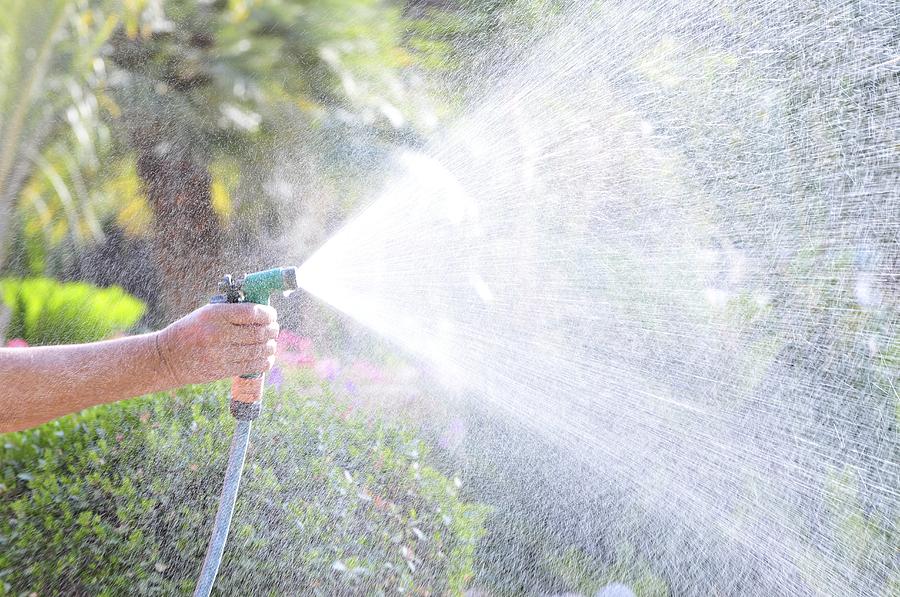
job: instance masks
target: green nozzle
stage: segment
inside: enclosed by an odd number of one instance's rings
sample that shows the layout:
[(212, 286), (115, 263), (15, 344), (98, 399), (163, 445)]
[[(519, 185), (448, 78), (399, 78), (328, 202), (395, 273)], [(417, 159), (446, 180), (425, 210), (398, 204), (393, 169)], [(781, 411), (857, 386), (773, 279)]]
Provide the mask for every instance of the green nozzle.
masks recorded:
[(245, 276), (241, 284), (241, 289), (243, 293), (243, 302), (250, 302), (258, 304), (268, 304), (270, 295), (275, 292), (289, 292), (297, 289), (297, 276), (295, 267), (283, 267), (252, 273)]

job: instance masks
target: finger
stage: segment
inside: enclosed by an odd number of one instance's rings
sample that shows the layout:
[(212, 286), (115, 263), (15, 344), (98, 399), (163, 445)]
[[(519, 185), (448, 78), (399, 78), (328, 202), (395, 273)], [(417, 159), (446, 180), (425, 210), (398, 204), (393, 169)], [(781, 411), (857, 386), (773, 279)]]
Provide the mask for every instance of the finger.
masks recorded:
[(242, 352), (239, 354), (261, 355), (266, 357), (275, 355), (277, 351), (277, 342), (274, 340), (269, 340), (265, 342), (245, 345), (237, 347), (242, 351), (247, 349), (247, 352)]
[(256, 326), (260, 328), (264, 331), (263, 337), (265, 341), (272, 340), (277, 340), (280, 330), (280, 325), (276, 322), (274, 322), (264, 326)]
[(229, 336), (231, 343), (238, 345), (245, 345), (266, 343), (267, 341), (277, 339), (279, 331), (279, 327), (277, 323), (272, 323), (268, 325), (246, 325), (232, 326)]
[(270, 357), (266, 357), (250, 362), (248, 373), (263, 373), (269, 371), (274, 365), (275, 361), (274, 356)]
[(215, 305), (220, 308), (224, 318), (229, 322), (236, 325), (260, 325), (265, 326), (276, 322), (277, 318), (277, 312), (273, 307), (266, 305), (261, 305), (249, 303), (239, 303), (235, 304), (227, 304)]
[[(227, 361), (237, 366), (248, 367), (252, 364), (270, 356), (266, 343), (260, 344), (233, 347)], [(246, 372), (253, 372), (249, 368)]]

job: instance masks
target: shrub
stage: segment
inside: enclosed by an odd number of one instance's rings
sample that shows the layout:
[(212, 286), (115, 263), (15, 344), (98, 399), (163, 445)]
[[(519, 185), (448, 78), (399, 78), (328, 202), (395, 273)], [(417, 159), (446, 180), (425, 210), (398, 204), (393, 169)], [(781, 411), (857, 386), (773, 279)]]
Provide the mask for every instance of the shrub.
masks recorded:
[[(296, 371), (279, 392), (269, 389), (263, 416), (255, 424), (234, 520), (216, 586), (220, 595), (294, 593), (325, 595), (405, 593), (422, 594), (460, 594), (471, 580), (474, 547), (482, 535), (486, 508), (458, 499), (458, 479), (450, 480), (426, 464), (425, 445), (403, 429), (350, 417), (308, 370)], [(217, 383), (94, 409), (4, 437), (0, 471), (0, 593), (77, 594), (166, 594), (191, 592), (200, 569), (218, 499), (233, 421), (224, 402), (225, 388)], [(299, 388), (315, 397), (301, 400)]]
[(0, 280), (0, 299), (12, 311), (6, 337), (23, 339), (32, 345), (87, 342), (103, 339), (133, 327), (145, 312), (145, 305), (118, 287), (99, 288), (83, 282), (62, 283), (48, 278), (8, 279)]

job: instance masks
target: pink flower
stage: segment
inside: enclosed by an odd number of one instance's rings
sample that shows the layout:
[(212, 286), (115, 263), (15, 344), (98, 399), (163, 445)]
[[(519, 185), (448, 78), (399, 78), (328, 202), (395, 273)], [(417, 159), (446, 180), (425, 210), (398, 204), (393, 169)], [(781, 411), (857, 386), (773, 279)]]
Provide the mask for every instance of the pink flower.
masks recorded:
[(340, 362), (336, 359), (331, 358), (321, 360), (315, 363), (315, 372), (324, 380), (334, 380), (336, 377), (340, 369)]
[(6, 347), (15, 348), (22, 348), (30, 346), (24, 339), (18, 338), (14, 338), (16, 339), (11, 339), (6, 343)]
[(295, 367), (312, 365), (315, 361), (313, 350), (313, 345), (311, 339), (300, 336), (288, 330), (282, 330), (279, 335), (278, 340), (277, 359), (286, 365)]
[(278, 339), (279, 345), (287, 349), (298, 351), (308, 350), (312, 348), (312, 343), (311, 339), (299, 335), (287, 329), (282, 329), (279, 334)]

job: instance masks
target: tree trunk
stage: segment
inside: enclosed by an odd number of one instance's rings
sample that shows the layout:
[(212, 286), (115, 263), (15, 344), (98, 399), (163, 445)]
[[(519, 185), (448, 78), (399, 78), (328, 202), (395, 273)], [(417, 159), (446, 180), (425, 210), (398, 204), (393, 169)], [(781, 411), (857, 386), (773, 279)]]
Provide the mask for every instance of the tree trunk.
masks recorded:
[(155, 216), (152, 238), (152, 250), (161, 285), (157, 290), (158, 302), (154, 310), (157, 315), (153, 323), (162, 324), (203, 304), (214, 291), (222, 272), (223, 235), (218, 217), (211, 204), (211, 178), (207, 167), (188, 151), (142, 127), (138, 127), (132, 143), (137, 150), (137, 171), (143, 182), (148, 200)]

